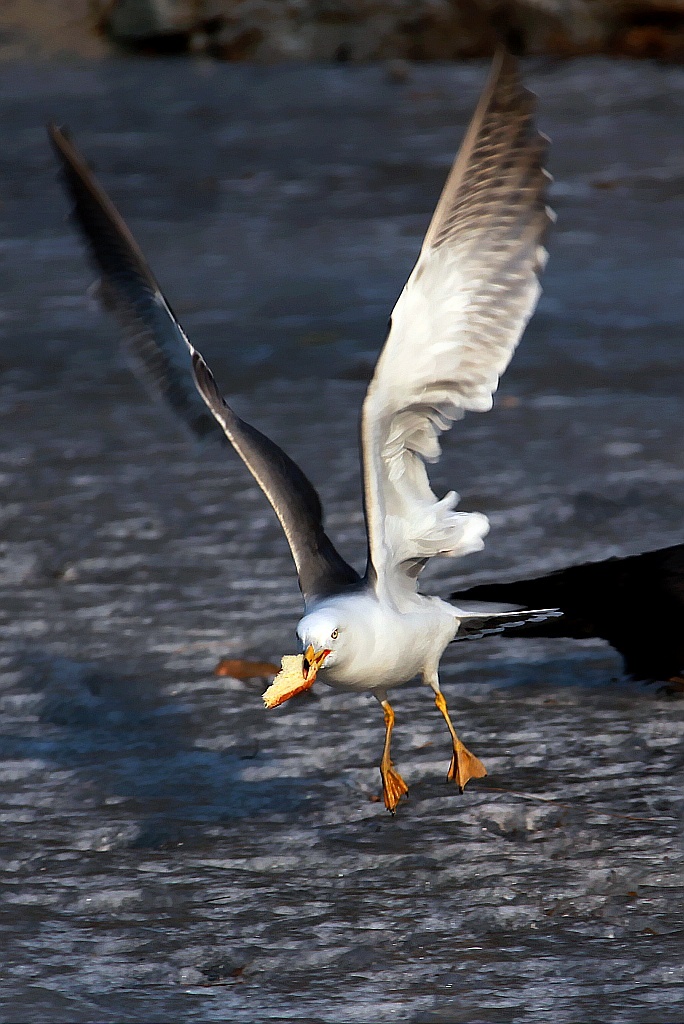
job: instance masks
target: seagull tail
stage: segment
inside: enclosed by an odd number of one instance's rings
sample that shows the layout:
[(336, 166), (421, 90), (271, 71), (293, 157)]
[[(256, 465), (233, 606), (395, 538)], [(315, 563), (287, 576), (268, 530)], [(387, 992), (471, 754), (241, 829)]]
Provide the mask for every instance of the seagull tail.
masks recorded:
[(616, 593), (625, 587), (627, 581), (619, 573), (628, 560), (610, 559), (602, 562), (573, 566), (538, 577), (513, 581), (482, 584), (451, 594), (451, 599), (460, 607), (467, 607), (475, 600), (483, 610), (488, 602), (491, 611), (502, 607), (502, 602), (507, 602), (509, 607), (558, 607), (563, 613), (562, 617), (529, 624), (522, 634), (529, 637), (608, 638), (607, 630)]
[(495, 605), (486, 606), (481, 605), (476, 608), (472, 606), (468, 609), (460, 607), (454, 610), (460, 623), (455, 641), (479, 639), (486, 636), (498, 634), (517, 628), (560, 618), (563, 612), (556, 608), (497, 610)]

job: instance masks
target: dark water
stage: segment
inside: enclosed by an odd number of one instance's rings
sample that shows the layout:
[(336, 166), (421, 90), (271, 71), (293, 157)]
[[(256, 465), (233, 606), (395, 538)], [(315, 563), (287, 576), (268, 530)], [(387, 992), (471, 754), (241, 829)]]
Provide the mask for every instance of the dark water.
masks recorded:
[[(271, 658), (291, 652), (300, 599), (285, 542), (262, 496), (234, 458), (197, 452), (129, 376), (116, 351), (116, 329), (82, 298), (91, 278), (70, 228), (41, 125), (49, 116), (69, 125), (129, 220), (181, 318), (241, 413), (281, 441), (320, 486), (333, 536), (357, 565), (364, 549), (354, 429), (365, 382), (483, 77), (483, 67), (419, 68), (403, 86), (387, 82), (381, 69), (261, 69), (198, 64), (111, 62), (92, 68), (6, 68), (1, 71), (0, 322), (1, 640), (0, 798), (3, 974), (0, 1018), (6, 1022), (231, 1021), (381, 1022), (680, 1022), (684, 1017), (682, 796), (684, 704), (619, 680), (619, 660), (604, 644), (492, 640), (449, 650), (442, 675), (460, 733), (491, 769), (461, 797), (443, 782), (450, 751), (442, 721), (420, 688), (398, 690), (395, 758), (412, 791), (393, 821), (378, 802), (382, 722), (372, 699), (334, 695), (323, 687), (272, 714), (261, 709), (261, 684), (215, 678), (211, 671), (219, 656)], [(485, 553), (434, 567), (426, 586), (443, 595), (459, 585), (682, 541), (684, 70), (593, 61), (528, 66), (528, 79), (540, 96), (540, 125), (552, 136), (553, 204), (559, 216), (541, 306), (502, 385), (496, 410), (456, 425), (435, 478), (493, 521)]]

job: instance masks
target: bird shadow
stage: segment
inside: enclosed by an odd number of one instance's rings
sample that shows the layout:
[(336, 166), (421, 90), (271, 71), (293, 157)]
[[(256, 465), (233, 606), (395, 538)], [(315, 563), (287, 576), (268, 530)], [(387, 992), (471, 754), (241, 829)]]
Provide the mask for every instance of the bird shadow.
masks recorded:
[[(74, 810), (98, 806), (109, 820), (124, 819), (135, 824), (126, 831), (128, 847), (155, 847), (200, 842), (206, 829), (262, 815), (295, 815), (307, 795), (304, 781), (286, 778), (255, 781), (245, 778), (247, 767), (267, 760), (240, 716), (242, 728), (233, 736), (228, 727), (213, 735), (215, 750), (197, 742), (203, 729), (194, 704), (183, 703), (155, 685), (154, 675), (141, 672), (129, 675), (104, 664), (33, 654), (22, 659), (21, 681), (14, 694), (17, 703), (30, 706), (31, 714), (21, 716), (13, 727), (7, 720), (0, 736), (0, 759), (34, 759), (69, 774), (68, 790), (75, 802)], [(63, 794), (58, 802), (64, 808)]]
[(461, 685), (476, 679), (480, 685), (497, 690), (511, 690), (517, 693), (542, 694), (560, 690), (590, 691), (598, 701), (603, 694), (609, 701), (620, 695), (627, 699), (639, 696), (653, 698), (669, 696), (665, 680), (635, 679), (625, 672), (620, 658), (607, 643), (597, 640), (585, 641), (539, 638), (507, 638), (503, 640), (495, 639), (478, 641), (477, 648), (468, 659), (463, 658), (464, 643), (456, 654), (462, 656), (457, 660), (452, 650), (445, 656), (442, 675), (447, 680)]

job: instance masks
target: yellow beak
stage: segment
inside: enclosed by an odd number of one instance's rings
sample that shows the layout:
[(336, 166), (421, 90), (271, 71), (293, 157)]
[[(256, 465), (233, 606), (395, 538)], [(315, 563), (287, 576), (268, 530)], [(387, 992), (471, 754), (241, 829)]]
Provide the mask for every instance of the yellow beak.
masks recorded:
[(310, 643), (305, 652), (303, 658), (303, 675), (306, 680), (311, 679), (312, 682), (325, 660), (331, 652), (330, 649), (322, 649), (316, 652)]

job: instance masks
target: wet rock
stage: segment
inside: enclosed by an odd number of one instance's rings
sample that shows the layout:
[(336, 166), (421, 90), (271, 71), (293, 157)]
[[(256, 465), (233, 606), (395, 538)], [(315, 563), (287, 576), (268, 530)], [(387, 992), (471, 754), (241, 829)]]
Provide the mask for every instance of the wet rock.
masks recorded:
[(485, 0), (476, 6), (467, 0), (253, 0), (209, 0), (203, 4), (188, 0), (122, 0), (121, 8), (129, 12), (126, 18), (111, 19), (110, 30), (115, 38), (122, 37), (118, 25), (150, 23), (150, 37), (161, 30), (171, 34), (183, 22), (196, 50), (203, 39), (207, 52), (224, 59), (364, 61), (382, 59), (445, 59), (489, 53), (501, 38), (516, 52), (571, 54), (614, 51), (640, 56), (681, 59), (684, 43), (684, 13), (671, 3), (625, 0), (577, 0), (571, 5), (558, 0)]
[(107, 29), (115, 39), (123, 41), (140, 41), (146, 39), (158, 39), (165, 36), (169, 37), (178, 33), (187, 33), (194, 22), (193, 5), (181, 0), (116, 0), (110, 6), (106, 16)]
[(489, 54), (501, 38), (516, 52), (573, 55), (603, 52), (676, 61), (684, 60), (684, 12), (680, 4), (669, 0), (481, 0), (476, 4), (469, 0), (72, 0), (65, 4), (37, 5), (15, 2), (6, 16), (8, 29), (0, 43), (0, 59), (39, 52), (101, 56), (107, 52), (106, 39), (124, 48), (162, 54), (190, 52), (224, 60), (293, 61), (441, 60)]

